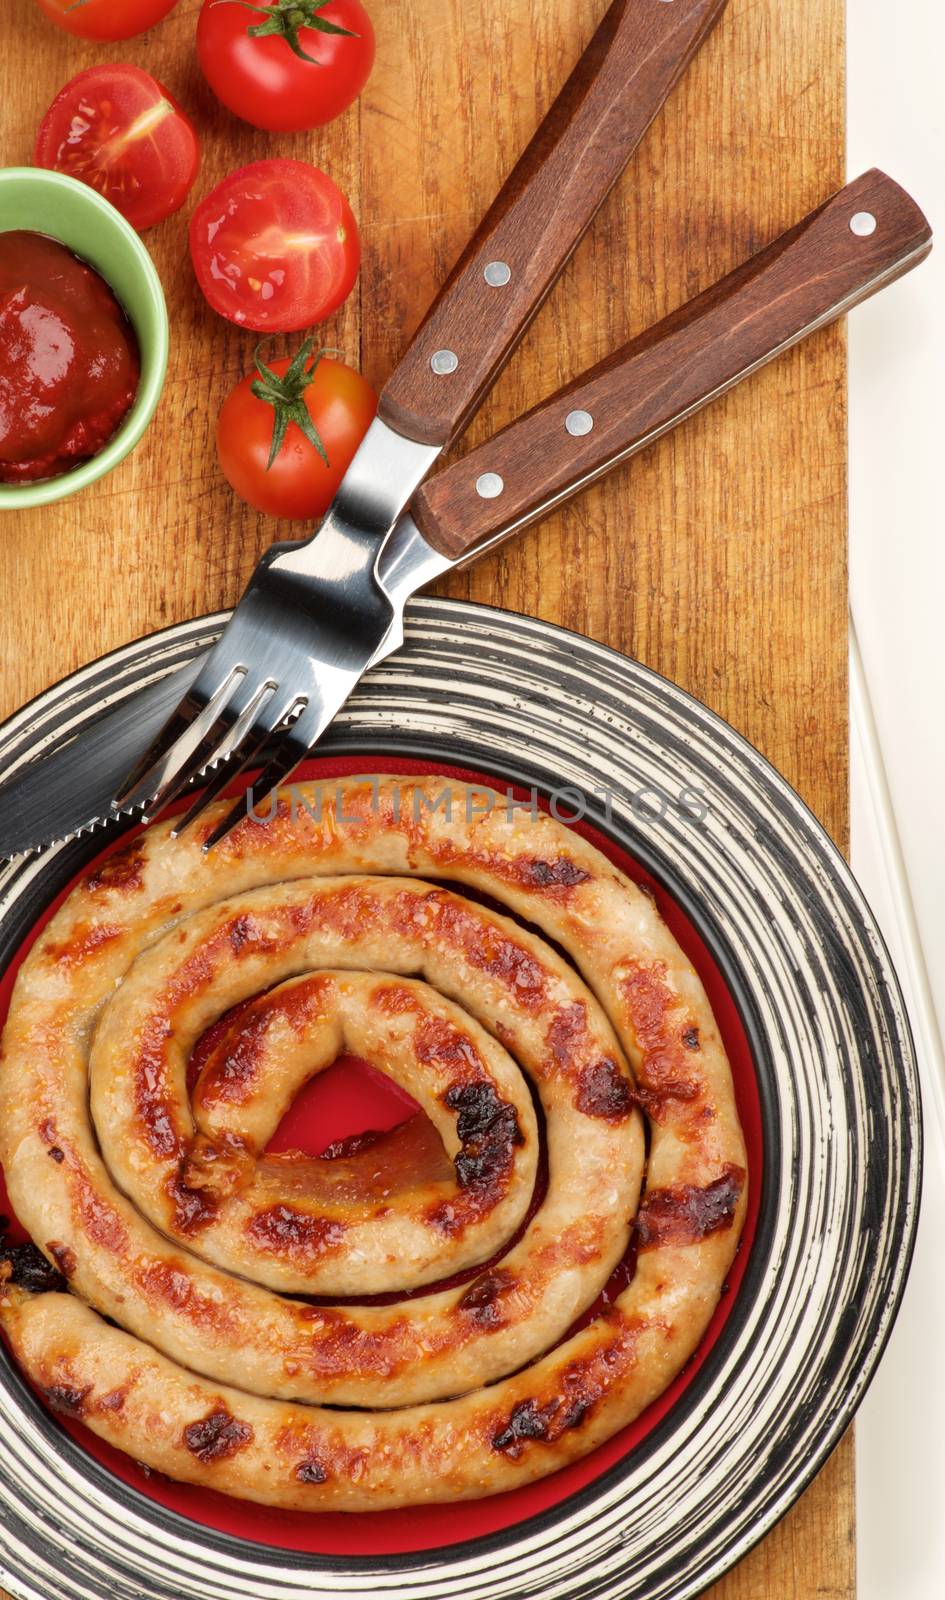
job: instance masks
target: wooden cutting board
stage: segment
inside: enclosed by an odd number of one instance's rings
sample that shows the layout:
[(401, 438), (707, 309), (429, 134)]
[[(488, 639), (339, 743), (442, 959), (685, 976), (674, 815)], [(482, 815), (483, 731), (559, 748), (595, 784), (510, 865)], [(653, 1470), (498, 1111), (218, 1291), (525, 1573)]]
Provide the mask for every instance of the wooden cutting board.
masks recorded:
[[(842, 845), (847, 835), (845, 376), (843, 332), (820, 334), (547, 522), (444, 586), (444, 590), (558, 621), (633, 654), (698, 694), (756, 743), (791, 780)], [(333, 126), (310, 135), (270, 136), (243, 125), (218, 108), (199, 74), (192, 42), (199, 0), (184, 0), (153, 33), (117, 46), (86, 45), (54, 30), (30, 0), (6, 0), (0, 11), (0, 157), (5, 165), (29, 162), (36, 125), (54, 93), (76, 70), (105, 59), (134, 61), (160, 77), (192, 113), (204, 140), (198, 196), (235, 166), (276, 153), (312, 160), (346, 190), (363, 229), (364, 264), (358, 289), (322, 336), (381, 384), (432, 295), (607, 7), (599, 0), (367, 0), (378, 34), (377, 68), (359, 105)], [(481, 438), (720, 276), (843, 183), (843, 0), (731, 0), (726, 16), (656, 124), (469, 436)], [(234, 603), (258, 556), (281, 530), (235, 501), (216, 465), (212, 432), (221, 398), (250, 365), (255, 340), (211, 314), (194, 283), (186, 252), (186, 210), (147, 235), (169, 296), (172, 359), (160, 411), (139, 451), (96, 488), (57, 507), (0, 517), (0, 716), (93, 656), (157, 627)], [(854, 1595), (853, 1463), (849, 1438), (783, 1523), (712, 1593), (713, 1600), (837, 1600)]]

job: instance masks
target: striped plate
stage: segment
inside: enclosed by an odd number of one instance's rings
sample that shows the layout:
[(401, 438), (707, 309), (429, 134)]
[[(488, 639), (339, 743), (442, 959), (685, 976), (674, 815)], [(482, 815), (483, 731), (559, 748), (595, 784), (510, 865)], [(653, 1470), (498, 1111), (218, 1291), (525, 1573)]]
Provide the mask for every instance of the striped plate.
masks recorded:
[[(842, 858), (801, 800), (755, 750), (714, 714), (657, 674), (597, 644), (534, 620), (464, 603), (426, 598), (410, 607), (406, 646), (366, 678), (336, 722), (324, 749), (337, 757), (368, 756), (379, 771), (400, 759), (477, 771), (550, 797), (600, 830), (649, 872), (698, 932), (724, 976), (751, 1046), (763, 1123), (763, 1176), (754, 1242), (721, 1334), (673, 1407), (642, 1441), (574, 1495), (509, 1526), (436, 1549), (319, 1555), (204, 1527), (143, 1496), (79, 1448), (0, 1358), (0, 1580), (18, 1600), (184, 1600), (325, 1600), (369, 1594), (407, 1600), (502, 1600), (531, 1595), (546, 1600), (687, 1600), (736, 1562), (791, 1505), (845, 1430), (881, 1354), (901, 1296), (912, 1250), (920, 1179), (921, 1119), (915, 1059), (901, 995), (877, 928)], [(42, 695), (0, 729), (0, 770), (39, 748), (53, 748), (136, 687), (186, 661), (216, 636), (226, 617), (216, 616), (164, 631), (96, 662)], [(0, 966), (6, 965), (55, 894), (107, 840), (101, 832), (0, 871)]]

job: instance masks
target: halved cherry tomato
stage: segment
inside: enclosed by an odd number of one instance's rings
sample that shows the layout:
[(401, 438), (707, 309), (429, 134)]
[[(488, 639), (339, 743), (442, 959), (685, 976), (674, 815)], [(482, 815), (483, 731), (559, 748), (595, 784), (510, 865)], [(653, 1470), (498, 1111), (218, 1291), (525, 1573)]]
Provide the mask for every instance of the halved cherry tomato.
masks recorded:
[(41, 9), (58, 27), (75, 36), (88, 39), (113, 41), (128, 39), (146, 30), (162, 19), (177, 4), (177, 0), (38, 0)]
[(360, 0), (257, 0), (204, 0), (197, 27), (198, 54), (203, 72), (218, 98), (234, 113), (254, 126), (271, 131), (303, 130), (322, 125), (341, 114), (358, 97), (368, 80), (376, 54), (374, 28)]
[(137, 229), (142, 230), (163, 220), (181, 206), (195, 180), (199, 164), (199, 145), (194, 128), (171, 94), (145, 71), (125, 63), (90, 68), (74, 77), (58, 94), (40, 124), (34, 157), (36, 165), (55, 169), (87, 183), (110, 200)]
[(224, 474), (237, 493), (256, 509), (285, 519), (314, 519), (324, 514), (375, 413), (378, 400), (368, 383), (352, 368), (319, 352), (312, 357), (314, 341), (308, 338), (294, 359), (283, 358), (266, 365), (257, 355), (257, 371), (244, 379), (228, 394), (219, 416), (216, 435), (219, 458)]
[(198, 282), (212, 308), (238, 325), (264, 332), (295, 332), (325, 319), (346, 299), (356, 279), (361, 255), (357, 227), (347, 200), (331, 179), (315, 167), (290, 159), (272, 159), (251, 164), (226, 177), (196, 208), (190, 223), (190, 250)]

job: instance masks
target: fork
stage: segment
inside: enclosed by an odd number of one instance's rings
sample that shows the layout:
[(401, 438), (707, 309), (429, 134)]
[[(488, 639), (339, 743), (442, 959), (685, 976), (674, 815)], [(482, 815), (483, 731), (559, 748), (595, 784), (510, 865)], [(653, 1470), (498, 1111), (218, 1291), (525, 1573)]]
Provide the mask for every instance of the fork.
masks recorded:
[[(114, 803), (115, 809), (158, 809), (180, 794), (195, 775), (227, 755), (239, 754), (239, 765), (226, 768), (226, 781), (257, 760), (275, 731), (282, 728), (281, 746), (260, 782), (272, 789), (288, 775), (316, 741), (367, 666), (362, 639), (383, 640), (394, 621), (393, 605), (375, 575), (375, 559), (400, 508), (397, 499), (385, 493), (384, 451), (398, 451), (398, 489), (407, 481), (415, 488), (439, 452), (437, 448), (408, 441), (375, 418), (315, 539), (300, 543), (276, 543), (263, 555), (225, 631), (161, 733), (138, 763)], [(212, 783), (177, 831), (191, 823), (220, 789)], [(404, 474), (404, 455), (411, 452), (411, 479)]]
[[(263, 797), (285, 779), (316, 742), (394, 627), (394, 610), (376, 567), (401, 513), (443, 449), (458, 436), (494, 382), (666, 98), (724, 9), (726, 0), (613, 0), (590, 44), (456, 266), (380, 396), (378, 411), (317, 534), (307, 542), (277, 544), (263, 557), (221, 638), (165, 726), (111, 801), (113, 813), (141, 808), (152, 815), (226, 754), (238, 763), (213, 781), (180, 826), (188, 826), (231, 777), (258, 759), (275, 733), (280, 744), (256, 786)], [(239, 819), (236, 807), (204, 844), (208, 849)]]

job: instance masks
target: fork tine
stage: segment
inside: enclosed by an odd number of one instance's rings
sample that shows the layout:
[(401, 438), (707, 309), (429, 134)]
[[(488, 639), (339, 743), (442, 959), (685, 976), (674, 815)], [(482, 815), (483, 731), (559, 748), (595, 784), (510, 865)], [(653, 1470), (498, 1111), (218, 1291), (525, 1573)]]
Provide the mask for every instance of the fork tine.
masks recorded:
[[(260, 712), (278, 693), (278, 686), (270, 680), (265, 681), (245, 700), (239, 689), (247, 689), (246, 680), (229, 698), (192, 752), (155, 792), (148, 806), (149, 813), (155, 814), (177, 797), (203, 769), (226, 753), (231, 755), (237, 751), (249, 730), (254, 729)], [(266, 719), (269, 730), (277, 724)]]
[[(254, 803), (258, 794), (263, 802), (289, 778), (299, 764), (305, 759), (321, 730), (317, 725), (311, 739), (307, 735), (309, 724), (308, 714), (304, 711), (286, 733), (278, 751), (266, 767), (253, 787)], [(246, 796), (246, 791), (204, 843), (204, 850), (209, 851), (218, 843), (247, 815)]]
[(268, 731), (255, 738), (247, 737), (234, 744), (234, 752), (238, 751), (239, 758), (235, 765), (228, 759), (218, 771), (210, 775), (206, 787), (201, 790), (188, 810), (175, 824), (172, 830), (172, 837), (178, 837), (189, 829), (206, 808), (218, 798), (230, 783), (251, 765), (261, 753), (272, 733)]
[[(213, 695), (201, 704), (193, 684), (163, 728), (133, 768), (116, 795), (113, 804), (118, 809), (147, 804), (152, 799), (154, 778), (173, 757), (179, 744), (182, 748), (178, 759), (185, 760), (196, 742), (231, 698), (243, 674), (242, 669), (234, 667), (220, 684)], [(177, 760), (172, 762), (172, 772), (177, 770)]]

